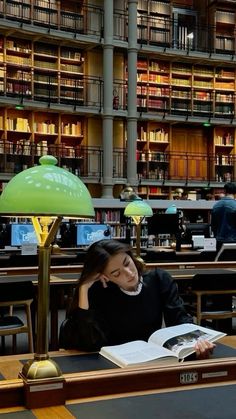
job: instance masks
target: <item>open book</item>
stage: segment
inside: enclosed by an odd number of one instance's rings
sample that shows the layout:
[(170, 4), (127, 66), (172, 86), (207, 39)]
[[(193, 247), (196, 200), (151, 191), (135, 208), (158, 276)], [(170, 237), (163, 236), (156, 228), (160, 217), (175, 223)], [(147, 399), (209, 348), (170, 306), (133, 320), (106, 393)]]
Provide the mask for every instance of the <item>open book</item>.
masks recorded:
[(182, 360), (191, 354), (195, 352), (194, 346), (199, 339), (203, 339), (213, 342), (226, 335), (224, 333), (193, 324), (187, 323), (185, 324), (163, 328), (156, 331), (150, 336), (148, 342), (139, 340), (130, 342), (124, 344), (111, 346), (105, 346), (100, 349), (100, 354), (114, 363), (121, 367), (134, 366), (140, 364), (153, 362), (157, 363), (164, 362), (177, 362)]

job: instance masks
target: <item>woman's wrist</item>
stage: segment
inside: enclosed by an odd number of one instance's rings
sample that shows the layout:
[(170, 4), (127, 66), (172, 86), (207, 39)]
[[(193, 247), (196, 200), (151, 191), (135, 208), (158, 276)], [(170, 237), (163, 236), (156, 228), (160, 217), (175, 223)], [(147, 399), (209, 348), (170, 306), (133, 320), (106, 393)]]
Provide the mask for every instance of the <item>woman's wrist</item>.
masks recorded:
[(84, 285), (81, 285), (79, 288), (78, 306), (80, 308), (88, 310), (89, 309), (88, 292), (88, 287)]

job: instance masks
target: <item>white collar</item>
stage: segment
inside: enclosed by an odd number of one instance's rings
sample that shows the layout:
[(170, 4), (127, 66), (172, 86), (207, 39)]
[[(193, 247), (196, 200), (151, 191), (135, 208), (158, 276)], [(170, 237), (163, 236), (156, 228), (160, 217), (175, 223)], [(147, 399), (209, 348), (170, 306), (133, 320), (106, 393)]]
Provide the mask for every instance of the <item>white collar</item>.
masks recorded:
[(122, 288), (119, 289), (125, 294), (130, 296), (134, 296), (139, 295), (142, 289), (143, 284), (142, 279), (142, 277), (139, 282), (136, 290), (135, 291), (131, 291), (125, 290)]

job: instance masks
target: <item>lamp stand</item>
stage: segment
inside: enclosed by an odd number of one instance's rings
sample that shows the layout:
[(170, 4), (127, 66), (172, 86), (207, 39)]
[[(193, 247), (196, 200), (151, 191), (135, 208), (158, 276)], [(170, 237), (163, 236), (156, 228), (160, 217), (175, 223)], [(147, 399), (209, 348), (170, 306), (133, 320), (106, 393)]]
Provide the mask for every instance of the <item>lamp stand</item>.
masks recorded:
[[(52, 219), (44, 218), (39, 221), (36, 217), (32, 219), (36, 233), (40, 240), (39, 251), (39, 263), (38, 286), (37, 324), (36, 349), (33, 360), (29, 360), (23, 367), (21, 374), (25, 379), (39, 379), (57, 377), (61, 377), (62, 375), (60, 368), (54, 361), (49, 358), (48, 350), (49, 310), (50, 273), (51, 257), (51, 244), (55, 236), (62, 218), (58, 217), (54, 221), (48, 232), (47, 228)], [(40, 222), (44, 224), (42, 229)]]
[(141, 219), (140, 221), (137, 225), (136, 223), (136, 252), (137, 258), (138, 258), (142, 257), (140, 256), (141, 252)]
[(131, 216), (132, 219), (136, 226), (136, 254), (137, 258), (143, 262), (142, 258), (141, 257), (141, 224), (144, 218), (145, 217), (139, 216)]

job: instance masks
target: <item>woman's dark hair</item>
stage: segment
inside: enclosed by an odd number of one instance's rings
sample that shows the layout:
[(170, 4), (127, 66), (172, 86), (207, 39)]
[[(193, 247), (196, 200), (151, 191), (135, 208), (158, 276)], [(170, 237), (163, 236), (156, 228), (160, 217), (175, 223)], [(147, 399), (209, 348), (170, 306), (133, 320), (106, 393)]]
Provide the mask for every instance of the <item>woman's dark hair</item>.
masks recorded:
[(84, 262), (84, 264), (80, 279), (79, 278), (79, 283), (83, 282), (83, 279), (95, 273), (103, 272), (107, 265), (111, 256), (121, 253), (125, 252), (130, 256), (134, 263), (138, 271), (139, 275), (141, 275), (143, 268), (143, 264), (137, 259), (133, 255), (131, 246), (125, 243), (120, 242), (116, 240), (101, 240), (94, 243), (88, 248)]
[(85, 257), (83, 269), (80, 277), (75, 291), (73, 300), (72, 305), (69, 310), (69, 312), (74, 308), (78, 306), (78, 298), (79, 286), (87, 277), (96, 273), (103, 272), (108, 264), (110, 257), (118, 254), (123, 252), (130, 256), (134, 263), (137, 269), (139, 276), (142, 274), (144, 267), (142, 262), (140, 261), (133, 255), (131, 246), (127, 244), (113, 239), (109, 240), (104, 239), (93, 243), (88, 249)]

